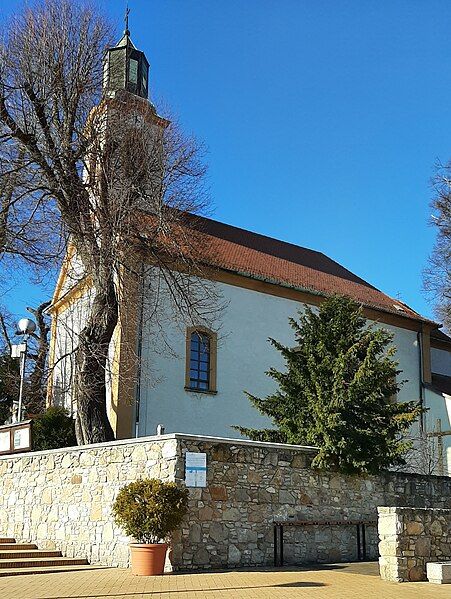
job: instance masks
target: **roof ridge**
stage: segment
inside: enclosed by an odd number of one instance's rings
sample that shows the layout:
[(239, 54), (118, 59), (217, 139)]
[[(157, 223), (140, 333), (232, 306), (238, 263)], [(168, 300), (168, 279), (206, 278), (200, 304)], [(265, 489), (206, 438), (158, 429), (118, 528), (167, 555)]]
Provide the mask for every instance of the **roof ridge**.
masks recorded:
[(322, 252), (305, 246), (301, 246), (295, 243), (288, 241), (282, 240), (277, 238), (235, 225), (221, 221), (208, 217), (201, 215), (195, 215), (196, 220), (197, 219), (206, 221), (239, 231), (246, 233), (265, 239), (286, 245), (289, 245), (297, 249), (303, 249), (316, 254), (321, 255), (331, 260), (334, 260)]
[[(202, 232), (212, 236), (221, 238), (241, 246), (250, 248), (263, 254), (272, 256), (328, 274), (332, 274), (380, 292), (378, 288), (356, 274), (323, 252), (265, 235), (200, 215), (187, 215), (191, 225)], [(263, 247), (266, 242), (267, 248)]]

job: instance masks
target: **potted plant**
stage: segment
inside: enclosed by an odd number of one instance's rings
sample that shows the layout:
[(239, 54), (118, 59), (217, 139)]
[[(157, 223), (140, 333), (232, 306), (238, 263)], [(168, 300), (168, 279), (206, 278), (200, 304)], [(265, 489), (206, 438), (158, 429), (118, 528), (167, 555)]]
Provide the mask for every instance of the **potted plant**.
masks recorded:
[(130, 542), (132, 574), (137, 575), (163, 575), (166, 553), (168, 546), (165, 542), (170, 532), (174, 531), (180, 524), (187, 511), (189, 493), (187, 489), (181, 489), (174, 483), (161, 481), (157, 479), (140, 479), (121, 488), (116, 498), (112, 509), (115, 521), (123, 530), (137, 542)]

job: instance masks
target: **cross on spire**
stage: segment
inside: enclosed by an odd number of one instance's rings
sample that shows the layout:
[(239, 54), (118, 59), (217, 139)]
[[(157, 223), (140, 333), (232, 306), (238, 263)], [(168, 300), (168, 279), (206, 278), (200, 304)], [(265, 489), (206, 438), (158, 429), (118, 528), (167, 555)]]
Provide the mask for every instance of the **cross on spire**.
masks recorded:
[(124, 34), (126, 35), (130, 35), (129, 26), (129, 17), (130, 9), (128, 6), (128, 2), (126, 6), (125, 14), (124, 18), (125, 26)]

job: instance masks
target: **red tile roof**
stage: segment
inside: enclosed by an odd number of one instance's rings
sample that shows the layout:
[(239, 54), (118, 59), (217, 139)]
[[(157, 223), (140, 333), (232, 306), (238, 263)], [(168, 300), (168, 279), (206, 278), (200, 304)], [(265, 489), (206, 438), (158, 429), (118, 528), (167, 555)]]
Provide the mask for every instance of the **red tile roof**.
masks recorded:
[(322, 253), (271, 238), (207, 218), (188, 216), (186, 223), (190, 230), (194, 229), (199, 233), (195, 236), (196, 258), (206, 265), (248, 277), (323, 296), (341, 294), (349, 296), (364, 306), (416, 320), (428, 321), (405, 304), (388, 296)]

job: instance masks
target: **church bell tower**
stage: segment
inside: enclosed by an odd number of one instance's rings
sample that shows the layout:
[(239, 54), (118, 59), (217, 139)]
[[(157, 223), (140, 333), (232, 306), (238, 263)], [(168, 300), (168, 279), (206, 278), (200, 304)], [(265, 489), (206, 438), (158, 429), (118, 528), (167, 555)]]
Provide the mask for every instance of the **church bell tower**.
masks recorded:
[(108, 49), (105, 56), (104, 65), (104, 92), (106, 96), (111, 98), (115, 96), (118, 91), (125, 90), (144, 99), (148, 99), (148, 86), (149, 64), (144, 53), (136, 49), (130, 38), (130, 33), (128, 23), (128, 19), (129, 9), (127, 8), (125, 19), (125, 28), (123, 36), (116, 46)]

